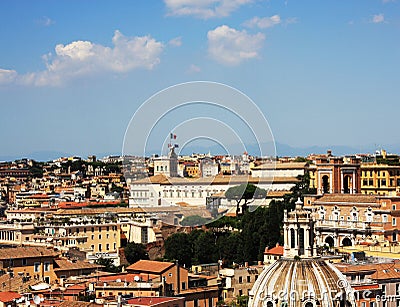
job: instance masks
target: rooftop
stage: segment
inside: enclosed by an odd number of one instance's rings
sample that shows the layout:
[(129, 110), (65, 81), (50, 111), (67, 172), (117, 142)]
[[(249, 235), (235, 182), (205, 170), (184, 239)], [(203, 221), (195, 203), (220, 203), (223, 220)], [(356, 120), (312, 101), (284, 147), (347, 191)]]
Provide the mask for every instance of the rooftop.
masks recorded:
[(45, 247), (36, 247), (28, 246), (30, 247), (26, 247), (4, 248), (0, 248), (0, 260), (18, 259), (25, 258), (30, 258), (51, 257), (57, 257), (58, 255), (59, 254), (52, 249), (49, 249)]
[(161, 274), (176, 264), (169, 262), (165, 262), (146, 260), (140, 260), (126, 268), (126, 270), (130, 271), (141, 272), (145, 272), (152, 273)]

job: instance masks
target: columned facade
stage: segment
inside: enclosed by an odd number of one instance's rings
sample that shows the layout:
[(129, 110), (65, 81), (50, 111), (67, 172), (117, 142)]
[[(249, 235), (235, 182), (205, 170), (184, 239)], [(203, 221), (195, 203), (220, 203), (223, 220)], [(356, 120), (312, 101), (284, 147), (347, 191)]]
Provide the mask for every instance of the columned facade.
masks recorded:
[(304, 210), (303, 205), (300, 199), (296, 203), (296, 210), (289, 212), (285, 211), (284, 216), (284, 257), (288, 257), (292, 258), (297, 256), (298, 257), (311, 257), (316, 256), (316, 248), (313, 229), (314, 229), (312, 216), (310, 211)]

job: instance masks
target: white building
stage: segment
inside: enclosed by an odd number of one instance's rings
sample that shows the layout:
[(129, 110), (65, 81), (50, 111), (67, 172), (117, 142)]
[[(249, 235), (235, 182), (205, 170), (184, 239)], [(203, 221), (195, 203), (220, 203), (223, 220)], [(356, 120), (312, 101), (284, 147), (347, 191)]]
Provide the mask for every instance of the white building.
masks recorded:
[(164, 174), (168, 177), (177, 177), (178, 175), (178, 157), (174, 150), (174, 147), (171, 147), (169, 154), (166, 157), (164, 156), (154, 158), (153, 162), (154, 164), (154, 175)]
[(294, 177), (275, 177), (273, 183), (270, 178), (258, 178), (247, 176), (228, 176), (220, 175), (213, 177), (198, 178), (194, 179), (186, 178), (169, 178), (162, 174), (131, 182), (130, 188), (129, 207), (149, 207), (171, 205), (184, 201), (192, 205), (198, 206), (206, 204), (206, 198), (218, 193), (223, 193), (230, 187), (239, 185), (243, 183), (251, 183), (256, 185), (260, 188), (270, 191), (288, 191), (294, 186), (298, 179)]
[(271, 162), (267, 163), (251, 168), (251, 173), (253, 177), (285, 177), (283, 178), (289, 177), (293, 177), (302, 176), (305, 174), (306, 166), (307, 166), (306, 162)]
[(218, 165), (214, 160), (208, 157), (204, 157), (206, 158), (201, 159), (200, 163), (200, 167), (201, 177), (212, 177), (218, 175), (219, 170)]

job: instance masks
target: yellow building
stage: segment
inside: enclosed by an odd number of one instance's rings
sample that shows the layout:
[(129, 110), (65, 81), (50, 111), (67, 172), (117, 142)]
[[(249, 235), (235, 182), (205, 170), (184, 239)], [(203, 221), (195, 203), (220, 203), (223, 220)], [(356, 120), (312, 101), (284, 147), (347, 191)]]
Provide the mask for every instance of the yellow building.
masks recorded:
[(380, 164), (374, 162), (372, 163), (365, 163), (361, 164), (361, 193), (364, 194), (387, 195), (395, 196), (400, 190), (400, 165), (396, 165)]
[(48, 249), (44, 247), (18, 247), (14, 248), (4, 248), (0, 249), (0, 269), (5, 273), (13, 274), (13, 276), (20, 275), (40, 281), (44, 281), (49, 283), (57, 279), (56, 275), (53, 268), (54, 259), (58, 257), (58, 253), (52, 249)]

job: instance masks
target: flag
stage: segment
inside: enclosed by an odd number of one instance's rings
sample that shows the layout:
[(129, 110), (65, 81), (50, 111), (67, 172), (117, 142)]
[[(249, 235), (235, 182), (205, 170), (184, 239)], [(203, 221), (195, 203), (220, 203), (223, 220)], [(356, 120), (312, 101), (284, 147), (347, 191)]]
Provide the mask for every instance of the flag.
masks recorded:
[(175, 133), (173, 136), (173, 137), (175, 140), (177, 136), (176, 135)]

